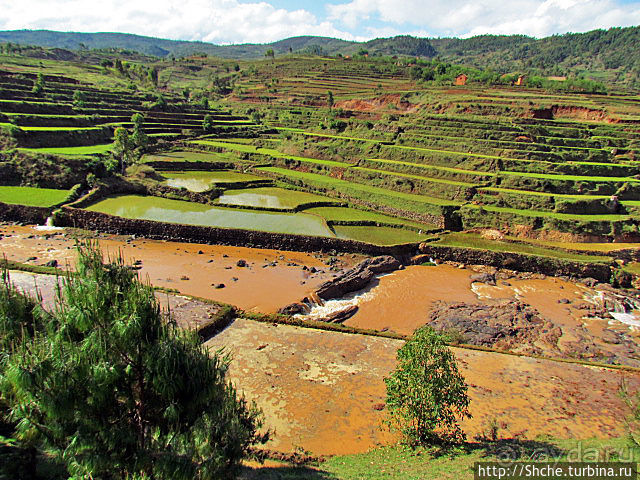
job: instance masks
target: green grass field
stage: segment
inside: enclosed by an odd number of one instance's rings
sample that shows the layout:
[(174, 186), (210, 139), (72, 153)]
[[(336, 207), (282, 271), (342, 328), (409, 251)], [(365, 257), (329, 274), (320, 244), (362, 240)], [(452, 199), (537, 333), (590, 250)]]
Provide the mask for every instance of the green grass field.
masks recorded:
[(605, 461), (604, 452), (610, 452), (609, 461), (636, 461), (640, 456), (640, 448), (630, 446), (627, 438), (572, 440), (540, 438), (535, 440), (499, 440), (495, 442), (473, 443), (443, 451), (421, 448), (413, 449), (400, 446), (390, 446), (377, 448), (367, 453), (335, 456), (318, 465), (306, 466), (298, 466), (274, 462), (268, 466), (261, 466), (253, 463), (243, 469), (240, 480), (472, 480), (474, 476), (474, 463), (479, 462), (495, 462), (506, 456), (517, 461), (582, 461), (586, 462)]

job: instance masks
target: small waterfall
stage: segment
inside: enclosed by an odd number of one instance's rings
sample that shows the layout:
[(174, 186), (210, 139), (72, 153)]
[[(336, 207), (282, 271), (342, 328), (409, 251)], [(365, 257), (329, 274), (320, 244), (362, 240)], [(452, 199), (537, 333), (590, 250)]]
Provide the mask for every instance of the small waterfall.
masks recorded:
[(600, 291), (598, 295), (594, 298), (595, 302), (607, 310), (614, 319), (620, 322), (633, 327), (640, 327), (640, 299), (609, 292)]
[(34, 227), (32, 227), (36, 230), (43, 231), (62, 230), (64, 228), (54, 226), (53, 222), (53, 218), (54, 217), (50, 216), (46, 219), (45, 225), (38, 225)]

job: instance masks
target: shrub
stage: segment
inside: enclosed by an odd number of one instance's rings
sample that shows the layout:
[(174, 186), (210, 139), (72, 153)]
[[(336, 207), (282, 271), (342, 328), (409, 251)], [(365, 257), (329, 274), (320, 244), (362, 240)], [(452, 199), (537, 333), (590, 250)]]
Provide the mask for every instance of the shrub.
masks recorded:
[(458, 370), (455, 358), (445, 343), (444, 337), (429, 327), (424, 327), (417, 330), (414, 334), (397, 353), (398, 366), (389, 378), (385, 378), (387, 393), (386, 404), (391, 416), (390, 425), (402, 434), (404, 442), (412, 446), (464, 441), (465, 435), (458, 423), (458, 418), (471, 417), (468, 410), (469, 400), (466, 383)]
[(83, 107), (85, 104), (87, 99), (86, 94), (85, 92), (80, 90), (75, 90), (73, 96), (73, 102), (74, 106), (79, 107)]

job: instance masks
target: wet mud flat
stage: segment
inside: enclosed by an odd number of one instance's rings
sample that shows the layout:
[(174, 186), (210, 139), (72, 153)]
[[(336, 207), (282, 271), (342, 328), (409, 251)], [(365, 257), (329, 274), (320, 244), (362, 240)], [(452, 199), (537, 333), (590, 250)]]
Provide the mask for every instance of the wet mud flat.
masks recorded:
[[(273, 313), (283, 306), (305, 296), (316, 287), (333, 276), (343, 267), (352, 265), (362, 257), (355, 255), (338, 255), (334, 257), (318, 253), (307, 253), (249, 248), (160, 241), (132, 237), (89, 233), (90, 236), (98, 240), (104, 252), (112, 257), (121, 252), (125, 260), (138, 268), (141, 279), (148, 280), (155, 286), (176, 290), (184, 294), (205, 298), (234, 305), (244, 310), (265, 313)], [(35, 265), (44, 265), (54, 259), (60, 267), (72, 266), (76, 256), (74, 232), (67, 230), (35, 230), (31, 227), (0, 225), (0, 253), (10, 260)]]
[[(271, 325), (238, 318), (232, 325), (205, 344), (213, 350), (223, 347), (234, 356), (229, 373), (234, 383), (264, 410), (267, 425), (275, 430), (275, 435), (268, 448), (289, 452), (299, 445), (317, 455), (341, 454), (363, 452), (394, 439), (380, 427), (385, 415), (384, 403), (386, 390), (383, 379), (395, 369), (395, 354), (403, 341), (360, 335), (353, 335), (281, 325)], [(532, 439), (540, 435), (549, 435), (560, 438), (609, 438), (625, 435), (624, 418), (627, 412), (617, 393), (621, 381), (626, 378), (633, 392), (640, 387), (640, 375), (618, 370), (489, 352), (453, 348), (463, 375), (469, 385), (472, 418), (462, 424), (470, 439), (487, 431), (492, 420), (504, 425), (499, 434), (507, 438), (515, 436)]]

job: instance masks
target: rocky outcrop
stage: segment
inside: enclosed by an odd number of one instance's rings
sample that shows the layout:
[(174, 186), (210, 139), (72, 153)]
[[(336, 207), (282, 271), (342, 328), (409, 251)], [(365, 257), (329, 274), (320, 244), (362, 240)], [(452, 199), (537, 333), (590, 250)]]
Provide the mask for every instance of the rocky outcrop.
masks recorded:
[(349, 293), (360, 290), (366, 287), (377, 274), (394, 271), (400, 267), (400, 263), (396, 258), (386, 255), (367, 259), (333, 279), (320, 285), (316, 291), (317, 296), (325, 300), (341, 297)]
[(534, 344), (539, 341), (543, 341), (547, 346), (556, 347), (558, 338), (562, 335), (562, 330), (543, 318), (536, 309), (524, 303), (512, 299), (495, 305), (481, 304), (435, 302), (429, 317), (429, 326), (437, 330), (448, 332), (453, 332), (461, 337), (460, 342), (479, 346), (492, 347), (508, 350), (523, 350), (529, 353), (538, 353)]
[(293, 303), (279, 309), (278, 312), (279, 314), (292, 316), (292, 315), (309, 313), (310, 307), (308, 304), (302, 303)]
[(494, 275), (490, 273), (478, 273), (480, 274), (475, 274), (470, 276), (470, 280), (472, 283), (475, 282), (484, 283), (488, 285), (492, 285), (495, 286), (496, 284), (496, 280), (495, 275)]

